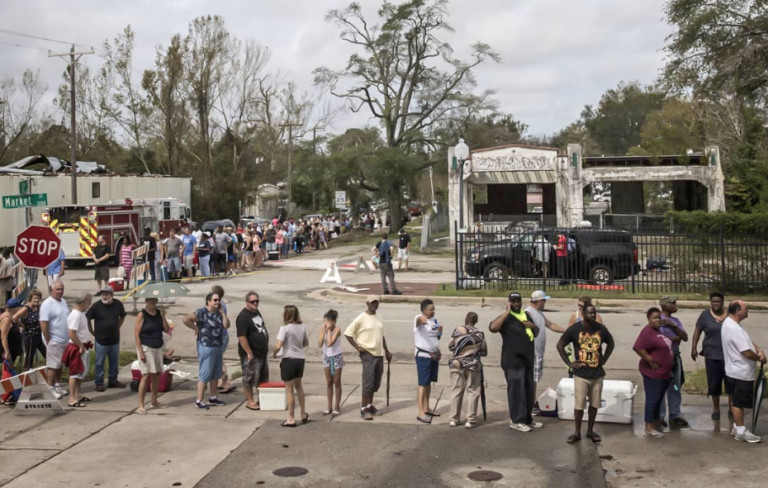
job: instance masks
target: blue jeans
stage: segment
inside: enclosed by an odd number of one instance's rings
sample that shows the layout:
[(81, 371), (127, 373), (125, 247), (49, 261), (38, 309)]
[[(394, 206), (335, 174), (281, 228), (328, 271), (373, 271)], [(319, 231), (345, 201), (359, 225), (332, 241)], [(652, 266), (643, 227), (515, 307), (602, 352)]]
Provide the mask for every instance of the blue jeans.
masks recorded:
[(646, 399), (645, 402), (644, 419), (646, 423), (651, 423), (660, 418), (660, 410), (664, 397), (664, 395), (671, 381), (667, 379), (657, 379), (648, 377), (643, 374), (643, 379)]
[(118, 381), (119, 359), (120, 344), (116, 344), (108, 346), (102, 345), (94, 340), (95, 348), (94, 381), (97, 386), (104, 384), (104, 364), (107, 357), (109, 362), (108, 383), (114, 383)]
[(682, 391), (676, 391), (674, 387), (674, 381), (670, 380), (665, 396), (661, 401), (660, 406), (660, 414), (659, 418), (665, 418), (667, 410), (667, 402), (669, 409), (669, 419), (672, 420), (681, 416)]
[(201, 276), (206, 277), (210, 277), (210, 254), (205, 256), (199, 256), (199, 263), (201, 272)]

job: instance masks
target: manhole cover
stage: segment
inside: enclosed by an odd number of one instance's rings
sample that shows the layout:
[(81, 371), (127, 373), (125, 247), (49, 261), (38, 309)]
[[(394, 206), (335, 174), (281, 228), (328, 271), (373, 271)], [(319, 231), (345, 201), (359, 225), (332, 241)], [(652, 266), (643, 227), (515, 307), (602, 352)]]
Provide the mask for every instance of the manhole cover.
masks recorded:
[(492, 471), (486, 470), (482, 470), (478, 471), (473, 471), (468, 474), (468, 478), (474, 481), (488, 482), (495, 481), (502, 479), (503, 477), (500, 473)]
[(300, 467), (283, 467), (285, 468), (280, 468), (272, 472), (274, 475), (284, 477), (295, 477), (304, 475), (308, 473), (307, 469)]

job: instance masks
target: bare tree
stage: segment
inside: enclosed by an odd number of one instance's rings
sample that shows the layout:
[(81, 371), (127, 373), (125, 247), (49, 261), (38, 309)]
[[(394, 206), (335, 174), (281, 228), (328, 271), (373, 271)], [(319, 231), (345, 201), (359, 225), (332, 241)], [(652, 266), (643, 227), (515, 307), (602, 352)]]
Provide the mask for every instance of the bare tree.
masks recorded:
[(37, 107), (43, 94), (47, 89), (47, 85), (39, 80), (39, 73), (26, 69), (22, 75), (20, 85), (11, 77), (0, 80), (0, 161), (4, 158), (9, 150), (30, 128), (37, 114)]

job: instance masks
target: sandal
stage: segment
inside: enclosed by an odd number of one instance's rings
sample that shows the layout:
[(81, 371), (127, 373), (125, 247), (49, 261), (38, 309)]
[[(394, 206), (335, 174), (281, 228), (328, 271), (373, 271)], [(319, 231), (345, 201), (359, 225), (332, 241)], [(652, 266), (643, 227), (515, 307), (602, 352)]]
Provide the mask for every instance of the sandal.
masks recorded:
[(331, 412), (331, 416), (334, 417), (340, 415), (340, 412), (338, 410), (334, 410)]
[(436, 411), (429, 411), (425, 412), (427, 416), (437, 417), (441, 416), (439, 415), (441, 414)]
[(416, 417), (419, 422), (430, 424), (431, 422), (431, 418), (428, 416), (422, 417), (418, 416)]
[(236, 390), (236, 386), (233, 385), (228, 388), (224, 390), (220, 390), (219, 393), (224, 394), (229, 394)]
[(84, 396), (77, 401), (80, 403), (87, 402), (91, 402), (92, 400), (91, 398)]
[(260, 411), (260, 406), (252, 407), (246, 404), (246, 408), (253, 411)]
[(288, 423), (287, 420), (285, 422), (284, 420), (281, 424), (282, 427), (292, 427), (290, 428), (296, 427), (296, 423)]
[(181, 356), (171, 356), (170, 358), (172, 362), (178, 362), (182, 360)]
[(303, 424), (304, 424), (308, 423), (309, 415), (307, 412), (302, 418), (301, 420)]
[(68, 404), (69, 407), (76, 408), (82, 408), (87, 406), (79, 401), (73, 404)]
[(581, 436), (573, 434), (568, 437), (566, 442), (570, 444), (573, 444), (580, 441), (581, 440)]
[(586, 437), (592, 440), (594, 444), (595, 443), (600, 443), (601, 441), (601, 436), (595, 432), (590, 433), (586, 434)]
[(326, 416), (331, 414), (331, 411), (329, 410), (323, 410), (322, 413), (322, 415)]

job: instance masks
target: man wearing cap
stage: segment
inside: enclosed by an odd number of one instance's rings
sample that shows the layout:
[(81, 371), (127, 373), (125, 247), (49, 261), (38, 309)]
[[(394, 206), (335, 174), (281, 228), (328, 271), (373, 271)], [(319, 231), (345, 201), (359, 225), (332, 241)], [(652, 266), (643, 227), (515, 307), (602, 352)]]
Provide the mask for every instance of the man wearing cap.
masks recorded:
[[(530, 316), (538, 328), (540, 333), (535, 337), (534, 345), (535, 353), (533, 375), (534, 384), (536, 385), (540, 382), (543, 369), (544, 355), (546, 344), (546, 328), (558, 333), (563, 333), (565, 329), (549, 320), (543, 313), (546, 301), (550, 299), (543, 290), (537, 290), (532, 293), (529, 306), (525, 308), (525, 312)], [(532, 413), (534, 416), (539, 415), (538, 403), (534, 401), (534, 405)]]
[(58, 280), (51, 285), (51, 294), (42, 304), (39, 312), (42, 335), (47, 349), (46, 356), (47, 379), (57, 399), (67, 394), (66, 389), (61, 386), (62, 356), (69, 340), (69, 336), (67, 318), (69, 314), (69, 309), (63, 297), (64, 285), (62, 281)]
[(108, 381), (108, 388), (125, 388), (125, 384), (118, 380), (120, 342), (120, 329), (126, 316), (125, 310), (122, 302), (114, 300), (113, 290), (109, 287), (104, 287), (99, 292), (100, 300), (92, 304), (88, 309), (85, 315), (88, 322), (88, 329), (95, 340), (94, 382), (97, 391), (101, 392), (105, 391), (104, 378), (104, 370), (105, 360), (109, 360)]
[(194, 259), (194, 253), (197, 246), (197, 241), (194, 236), (190, 234), (190, 230), (188, 226), (182, 227), (182, 235), (181, 239), (183, 246), (183, 268), (186, 272), (187, 278), (191, 279), (193, 275)]
[[(614, 341), (611, 334), (605, 326), (597, 321), (597, 311), (595, 305), (589, 304), (584, 306), (583, 320), (574, 324), (563, 333), (557, 345), (557, 349), (561, 357), (567, 366), (573, 370), (574, 380), (574, 410), (575, 432), (566, 440), (570, 445), (581, 440), (581, 426), (583, 418), (584, 409), (589, 399), (588, 422), (586, 437), (597, 443), (602, 439), (593, 429), (598, 409), (601, 405), (603, 381), (605, 374), (603, 367), (613, 352), (614, 346)], [(574, 361), (570, 359), (565, 349), (566, 344), (572, 344)], [(601, 348), (606, 345), (605, 353)]]
[(408, 270), (409, 257), (409, 253), (411, 241), (411, 237), (404, 228), (401, 228), (399, 232), (398, 253), (398, 270), (403, 269), (403, 261), (405, 265), (404, 271)]
[(352, 347), (358, 351), (362, 365), (362, 388), (361, 417), (365, 420), (372, 420), (374, 415), (381, 415), (380, 411), (373, 405), (374, 393), (378, 391), (383, 373), (383, 361), (385, 356), (388, 363), (392, 361), (392, 355), (388, 349), (383, 332), (383, 323), (376, 315), (380, 300), (372, 294), (365, 298), (367, 309), (353, 320), (346, 329), (344, 334)]
[[(662, 426), (667, 427), (671, 424), (681, 427), (686, 427), (690, 424), (681, 415), (682, 393), (682, 386), (685, 381), (679, 343), (688, 341), (688, 336), (680, 320), (672, 315), (678, 311), (675, 297), (665, 296), (660, 300), (661, 316), (661, 325), (660, 330), (672, 343), (674, 362), (670, 384), (661, 403), (660, 413)], [(666, 414), (667, 404), (669, 408), (669, 425), (664, 420)]]
[(522, 310), (522, 298), (520, 293), (512, 291), (509, 295), (505, 312), (500, 315), (490, 323), (490, 331), (494, 333), (501, 333), (502, 339), (501, 366), (504, 372), (507, 383), (507, 391), (510, 420), (509, 428), (523, 432), (528, 432), (533, 428), (541, 428), (543, 424), (532, 419), (532, 413), (535, 391), (535, 385), (533, 379), (533, 367), (535, 355), (534, 341), (539, 332), (539, 328), (528, 314)]

